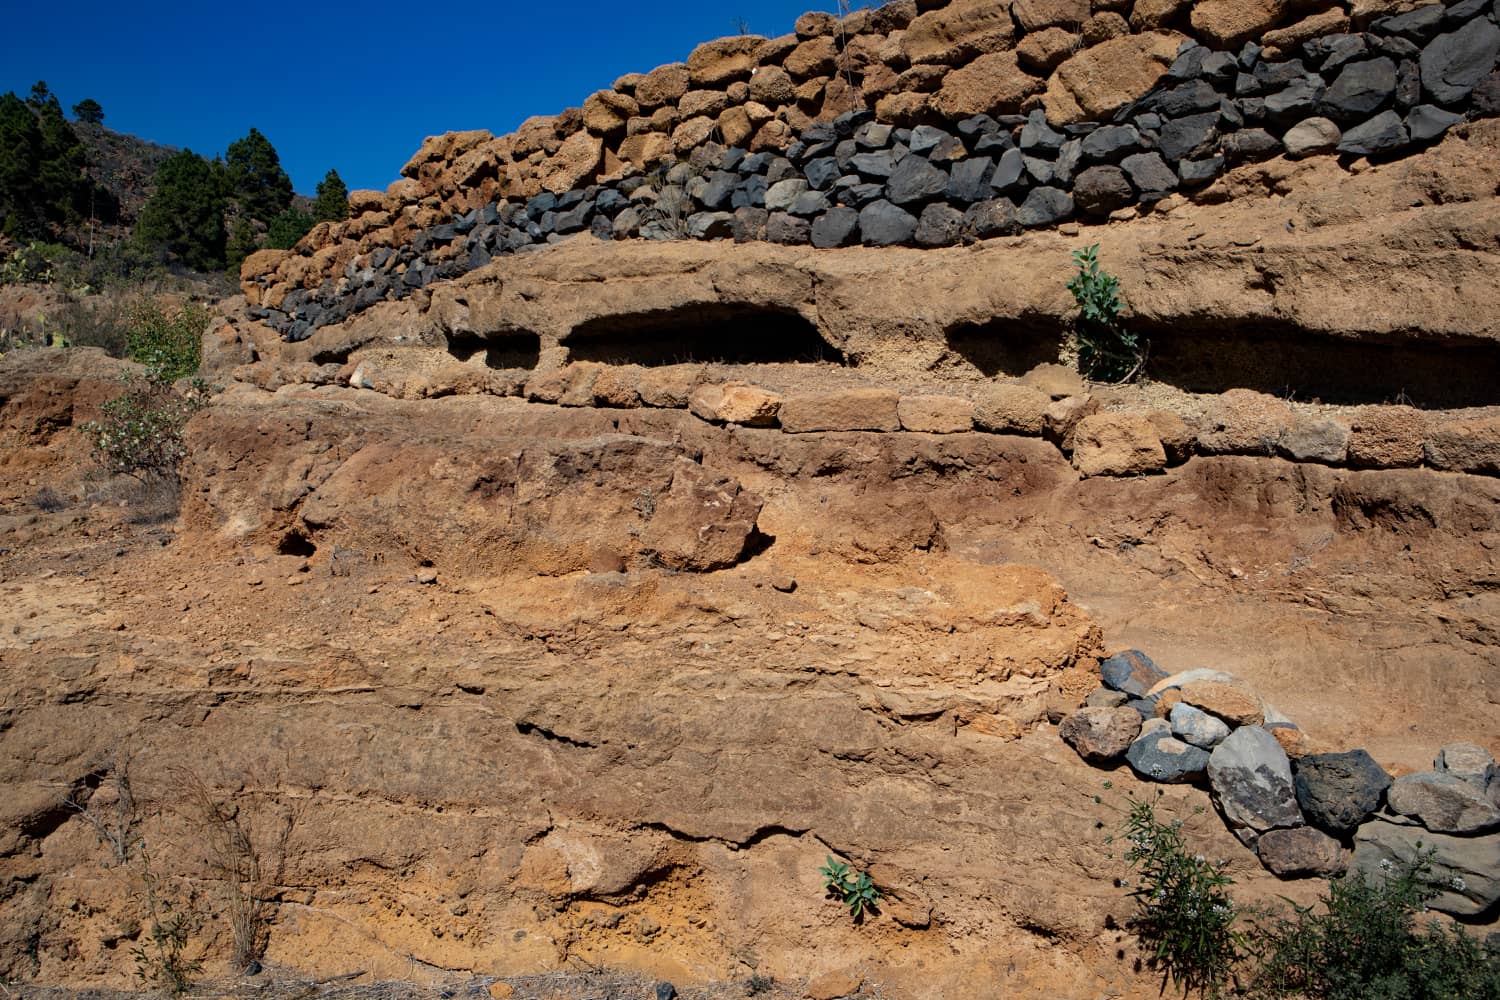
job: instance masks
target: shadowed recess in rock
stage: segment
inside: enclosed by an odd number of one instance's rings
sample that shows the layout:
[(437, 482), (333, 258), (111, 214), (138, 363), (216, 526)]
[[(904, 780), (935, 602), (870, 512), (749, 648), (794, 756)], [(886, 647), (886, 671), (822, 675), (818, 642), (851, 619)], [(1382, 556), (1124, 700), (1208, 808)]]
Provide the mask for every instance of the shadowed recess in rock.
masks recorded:
[(538, 364), (540, 352), (540, 339), (535, 333), (508, 333), (491, 335), (469, 334), (453, 334), (448, 337), (447, 352), (459, 361), (468, 362), (482, 355), (485, 365), (492, 369), (534, 369)]
[(981, 323), (963, 324), (947, 329), (945, 336), (950, 352), (969, 364), (988, 379), (999, 375), (1020, 376), (1044, 363), (1058, 362), (1066, 333), (1055, 317), (1036, 317), (1025, 319), (997, 318)]
[(1194, 392), (1219, 392), (1234, 388), (1246, 388), (1292, 399), (1337, 404), (1403, 403), (1422, 408), (1482, 406), (1500, 403), (1500, 345), (1475, 339), (1356, 341), (1312, 333), (1290, 324), (1258, 324), (1248, 327), (1203, 329), (1178, 322), (1167, 328), (1137, 327), (1151, 344), (1147, 369), (1152, 378)]
[(718, 362), (744, 364), (785, 363), (814, 363), (849, 364), (842, 353), (824, 340), (812, 323), (795, 312), (751, 305), (709, 303), (662, 311), (614, 316), (589, 321), (576, 327), (565, 341), (570, 360), (639, 365), (652, 367), (691, 362)]

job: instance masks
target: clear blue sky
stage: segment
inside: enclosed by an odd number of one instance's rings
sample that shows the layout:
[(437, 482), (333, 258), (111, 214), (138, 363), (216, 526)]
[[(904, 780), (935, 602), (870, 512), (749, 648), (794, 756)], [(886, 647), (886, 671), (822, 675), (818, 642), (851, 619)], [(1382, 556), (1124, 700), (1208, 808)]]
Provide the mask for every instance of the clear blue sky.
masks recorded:
[(427, 134), (479, 128), (506, 133), (530, 115), (555, 113), (610, 85), (620, 75), (683, 59), (698, 42), (733, 33), (740, 18), (754, 33), (773, 36), (790, 32), (795, 18), (806, 9), (836, 9), (836, 0), (650, 0), (639, 5), (601, 2), (367, 3), (358, 5), (202, 2), (164, 5), (45, 0), (7, 4), (0, 44), (0, 89), (26, 97), (34, 81), (45, 80), (67, 110), (87, 96), (101, 102), (108, 128), (212, 156), (256, 126), (274, 143), (298, 193), (310, 194), (329, 167), (335, 167), (351, 189), (386, 187)]

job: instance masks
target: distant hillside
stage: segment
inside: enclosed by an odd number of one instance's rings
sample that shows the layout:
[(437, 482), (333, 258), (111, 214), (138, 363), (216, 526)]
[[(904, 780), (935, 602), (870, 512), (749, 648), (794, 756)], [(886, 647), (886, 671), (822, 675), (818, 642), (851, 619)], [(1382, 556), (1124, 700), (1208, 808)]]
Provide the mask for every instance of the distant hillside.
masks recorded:
[(161, 145), (99, 125), (75, 121), (69, 124), (87, 150), (89, 171), (95, 182), (117, 200), (120, 225), (127, 228), (131, 225), (153, 189), (152, 178), (161, 162), (179, 150), (175, 147)]

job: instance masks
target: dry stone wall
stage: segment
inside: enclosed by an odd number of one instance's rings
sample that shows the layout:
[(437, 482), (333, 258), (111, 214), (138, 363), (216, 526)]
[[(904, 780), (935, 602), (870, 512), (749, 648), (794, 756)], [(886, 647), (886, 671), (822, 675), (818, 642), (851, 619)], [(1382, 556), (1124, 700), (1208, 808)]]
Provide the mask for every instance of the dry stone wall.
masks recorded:
[(529, 251), (585, 232), (602, 239), (728, 239), (830, 247), (911, 245), (938, 247), (1067, 223), (1127, 218), (1182, 198), (1223, 198), (1217, 179), (1232, 165), (1280, 156), (1389, 159), (1420, 151), (1466, 119), (1500, 111), (1500, 0), (1410, 6), (1397, 0), (1359, 0), (1316, 10), (1257, 0), (950, 0), (899, 1), (841, 19), (813, 12), (798, 19), (795, 33), (775, 40), (743, 35), (705, 43), (683, 62), (624, 77), (559, 116), (530, 119), (510, 136), (468, 131), (430, 138), (386, 192), (354, 192), (348, 222), (319, 225), (293, 252), (261, 251), (245, 262), (241, 281), (254, 315), (294, 342), (367, 308), (483, 266), (499, 255)]

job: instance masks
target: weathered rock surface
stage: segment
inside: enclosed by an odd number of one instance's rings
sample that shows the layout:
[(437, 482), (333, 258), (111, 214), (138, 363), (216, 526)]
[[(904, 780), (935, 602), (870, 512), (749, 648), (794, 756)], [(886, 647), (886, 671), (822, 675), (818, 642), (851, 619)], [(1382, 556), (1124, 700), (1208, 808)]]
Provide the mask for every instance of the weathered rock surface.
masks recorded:
[(1262, 728), (1247, 725), (1237, 729), (1216, 746), (1209, 758), (1207, 771), (1215, 800), (1231, 825), (1261, 833), (1274, 828), (1300, 826), (1303, 821), (1296, 799), (1290, 763), (1284, 751), (1274, 737)]
[(1313, 877), (1331, 878), (1342, 875), (1349, 866), (1349, 853), (1333, 838), (1318, 830), (1306, 826), (1289, 829), (1277, 829), (1265, 831), (1256, 839), (1257, 854), (1268, 870), (1283, 878)]
[(1070, 714), (1059, 727), (1059, 736), (1072, 747), (1086, 760), (1096, 763), (1104, 763), (1116, 759), (1127, 751), (1140, 733), (1142, 720), (1134, 710), (1126, 707), (1084, 707)]
[(1298, 804), (1308, 822), (1340, 836), (1347, 835), (1378, 810), (1392, 779), (1363, 749), (1346, 752), (1304, 755), (1296, 761), (1295, 791)]
[(1126, 757), (1133, 771), (1144, 780), (1170, 784), (1191, 782), (1203, 777), (1210, 761), (1208, 752), (1172, 737), (1170, 726), (1162, 720), (1150, 720), (1142, 727), (1141, 734), (1129, 747)]
[(1393, 812), (1415, 818), (1430, 831), (1457, 834), (1477, 834), (1500, 826), (1500, 809), (1485, 796), (1484, 792), (1458, 776), (1443, 772), (1430, 771), (1401, 777), (1394, 781), (1387, 794), (1388, 805)]
[(1112, 655), (1101, 662), (1100, 672), (1105, 685), (1117, 691), (1139, 697), (1147, 694), (1155, 684), (1167, 676), (1146, 654), (1139, 650), (1126, 650)]
[(1413, 864), (1420, 857), (1428, 857), (1433, 880), (1444, 889), (1426, 905), (1435, 910), (1461, 917), (1472, 916), (1488, 911), (1500, 898), (1500, 835), (1457, 837), (1376, 819), (1361, 826), (1355, 836), (1352, 867), (1371, 879), (1382, 879), (1392, 867)]

